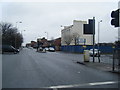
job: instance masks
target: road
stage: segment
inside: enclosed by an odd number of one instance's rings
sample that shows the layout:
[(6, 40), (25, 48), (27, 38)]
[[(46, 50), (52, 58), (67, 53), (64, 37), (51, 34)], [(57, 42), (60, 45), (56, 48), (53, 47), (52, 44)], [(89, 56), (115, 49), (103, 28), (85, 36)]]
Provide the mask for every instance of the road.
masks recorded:
[(85, 88), (118, 88), (118, 75), (113, 73), (100, 71), (96, 69), (87, 67), (85, 65), (79, 64), (76, 63), (76, 60), (78, 60), (82, 61), (83, 59), (83, 55), (81, 54), (75, 54), (59, 52), (55, 52), (39, 53), (37, 52), (33, 49), (23, 48), (25, 49), (21, 50), (19, 54), (13, 54), (9, 53), (3, 54), (2, 59), (3, 72), (2, 73), (3, 77), (2, 80), (3, 88), (67, 88), (72, 87)]

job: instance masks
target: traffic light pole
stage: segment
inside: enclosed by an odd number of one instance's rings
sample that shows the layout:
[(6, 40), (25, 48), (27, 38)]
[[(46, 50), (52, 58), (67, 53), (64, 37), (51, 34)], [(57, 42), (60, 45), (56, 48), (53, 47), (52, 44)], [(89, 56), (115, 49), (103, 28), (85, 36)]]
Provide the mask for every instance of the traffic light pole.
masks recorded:
[(95, 60), (94, 54), (95, 42), (95, 17), (93, 17), (93, 63)]
[(99, 50), (100, 52), (99, 44), (100, 32), (100, 22), (102, 22), (102, 21), (101, 19), (98, 23), (98, 59), (100, 64), (100, 55)]

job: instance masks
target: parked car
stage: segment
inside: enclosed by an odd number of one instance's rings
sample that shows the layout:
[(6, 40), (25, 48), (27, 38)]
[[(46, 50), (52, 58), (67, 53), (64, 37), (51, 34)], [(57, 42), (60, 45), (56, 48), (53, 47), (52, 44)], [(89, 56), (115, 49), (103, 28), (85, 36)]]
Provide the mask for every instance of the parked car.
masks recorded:
[(43, 51), (43, 49), (44, 48), (40, 47), (39, 46), (38, 51)]
[(39, 47), (38, 50), (38, 52), (44, 52), (45, 54), (46, 50), (47, 49), (40, 47)]
[[(96, 57), (100, 57), (100, 53), (101, 53), (98, 49), (94, 49), (94, 56)], [(91, 57), (92, 55), (93, 57), (93, 49), (90, 49), (89, 53)], [(99, 51), (99, 52), (98, 53), (98, 51)]]
[(17, 49), (10, 45), (2, 45), (2, 53), (7, 52), (13, 52), (14, 54), (19, 53), (19, 49)]
[(55, 52), (55, 49), (53, 47), (49, 47), (49, 50), (47, 51), (54, 52)]
[(50, 49), (46, 47), (45, 50), (48, 51)]

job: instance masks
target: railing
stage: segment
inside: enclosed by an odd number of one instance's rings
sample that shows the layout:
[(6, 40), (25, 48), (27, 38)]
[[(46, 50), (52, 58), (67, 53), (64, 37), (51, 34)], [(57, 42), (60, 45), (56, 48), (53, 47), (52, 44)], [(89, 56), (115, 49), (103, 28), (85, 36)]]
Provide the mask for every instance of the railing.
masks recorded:
[(120, 74), (120, 48), (118, 48), (114, 50), (113, 53), (113, 65), (112, 70), (115, 71), (119, 72)]

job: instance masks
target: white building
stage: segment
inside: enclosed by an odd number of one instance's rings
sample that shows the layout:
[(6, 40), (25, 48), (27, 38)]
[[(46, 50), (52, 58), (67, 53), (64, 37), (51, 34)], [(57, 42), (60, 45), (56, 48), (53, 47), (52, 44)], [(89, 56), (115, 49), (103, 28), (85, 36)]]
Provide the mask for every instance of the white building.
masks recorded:
[(93, 35), (89, 34), (84, 34), (83, 30), (84, 26), (84, 24), (87, 24), (87, 21), (82, 21), (74, 20), (73, 23), (73, 25), (63, 27), (65, 28), (61, 30), (61, 45), (92, 45), (93, 43)]
[[(120, 27), (118, 27), (118, 41), (120, 41)], [(120, 9), (120, 1), (118, 2), (118, 7)], [(120, 12), (119, 12), (119, 24), (120, 24)], [(119, 25), (120, 26), (120, 25)]]

